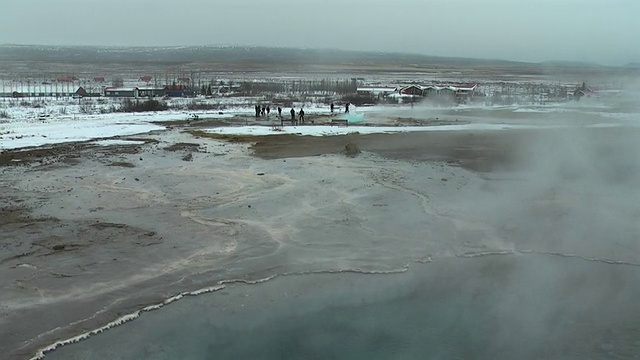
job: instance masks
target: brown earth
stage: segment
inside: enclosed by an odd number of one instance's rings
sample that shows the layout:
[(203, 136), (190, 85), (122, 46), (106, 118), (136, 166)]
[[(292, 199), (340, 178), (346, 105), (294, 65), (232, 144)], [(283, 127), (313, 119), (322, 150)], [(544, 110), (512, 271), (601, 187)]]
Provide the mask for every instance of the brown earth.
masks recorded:
[(356, 144), (360, 150), (376, 153), (389, 158), (418, 161), (430, 161), (434, 160), (445, 161), (475, 171), (483, 172), (515, 167), (522, 148), (520, 146), (525, 139), (531, 137), (532, 131), (510, 132), (510, 136), (504, 136), (491, 132), (430, 132), (391, 134), (351, 134), (339, 136), (302, 136), (285, 134), (281, 135), (254, 136), (220, 135), (194, 131), (195, 136), (221, 139), (238, 143), (250, 143), (255, 156), (265, 159), (276, 159), (342, 153), (348, 143)]

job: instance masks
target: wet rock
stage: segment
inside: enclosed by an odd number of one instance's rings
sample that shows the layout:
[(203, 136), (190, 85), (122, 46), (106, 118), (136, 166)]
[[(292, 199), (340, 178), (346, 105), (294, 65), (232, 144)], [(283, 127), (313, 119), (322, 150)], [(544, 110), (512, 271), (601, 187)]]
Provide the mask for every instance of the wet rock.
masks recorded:
[(185, 161), (193, 161), (193, 157), (192, 153), (190, 153), (182, 157), (182, 160)]
[(108, 166), (116, 166), (121, 167), (132, 168), (136, 166), (132, 163), (128, 162), (113, 162), (107, 165)]
[(359, 149), (358, 145), (357, 145), (353, 143), (350, 143), (345, 146), (344, 154), (350, 157), (354, 157), (361, 153), (360, 149)]

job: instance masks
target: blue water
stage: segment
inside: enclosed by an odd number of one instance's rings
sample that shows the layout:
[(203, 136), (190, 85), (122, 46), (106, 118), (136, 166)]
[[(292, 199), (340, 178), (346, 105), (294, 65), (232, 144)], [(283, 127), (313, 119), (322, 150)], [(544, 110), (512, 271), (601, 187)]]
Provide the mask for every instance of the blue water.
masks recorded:
[(365, 117), (364, 114), (351, 112), (351, 113), (344, 114), (343, 119), (348, 121), (349, 124), (354, 124), (361, 123), (365, 121)]
[(388, 275), (368, 275), (351, 273), (287, 276), (256, 285), (237, 284), (217, 292), (183, 299), (160, 310), (144, 314), (138, 319), (77, 344), (61, 348), (47, 355), (50, 359), (572, 359), (631, 358), (640, 355), (640, 269), (632, 266), (606, 264), (579, 259), (537, 255), (507, 255), (465, 259), (439, 259), (427, 264), (413, 264), (407, 273)]

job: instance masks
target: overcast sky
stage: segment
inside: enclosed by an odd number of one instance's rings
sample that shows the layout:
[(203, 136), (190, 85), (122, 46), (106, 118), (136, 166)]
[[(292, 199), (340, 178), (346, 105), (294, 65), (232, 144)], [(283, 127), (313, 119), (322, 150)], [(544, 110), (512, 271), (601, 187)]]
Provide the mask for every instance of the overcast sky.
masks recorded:
[(62, 45), (253, 45), (410, 52), (434, 55), (505, 59), (529, 61), (562, 60), (581, 60), (616, 65), (640, 61), (640, 0), (171, 0), (0, 0), (0, 43)]

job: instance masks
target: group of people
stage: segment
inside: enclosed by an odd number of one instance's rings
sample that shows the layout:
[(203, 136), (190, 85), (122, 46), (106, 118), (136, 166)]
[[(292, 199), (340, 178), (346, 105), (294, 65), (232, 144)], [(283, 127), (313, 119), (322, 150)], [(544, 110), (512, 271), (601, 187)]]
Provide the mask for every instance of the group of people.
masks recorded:
[[(268, 105), (265, 107), (264, 105), (260, 106), (261, 105), (255, 105), (255, 114), (256, 118), (260, 117), (269, 116), (271, 109), (269, 105)], [(278, 107), (279, 113), (281, 113), (281, 109), (279, 108)]]
[[(296, 113), (293, 107), (290, 110), (291, 119), (292, 124), (304, 123), (305, 121), (305, 117), (304, 119), (305, 114), (303, 109), (301, 108), (299, 112), (298, 113), (298, 120), (296, 120)], [(281, 125), (283, 125), (284, 121), (284, 120), (281, 115), (280, 117), (281, 121)]]
[[(296, 112), (293, 107), (290, 110), (290, 120), (292, 124), (305, 123), (305, 113), (303, 108), (299, 109), (298, 116), (296, 119)], [(263, 117), (269, 117), (271, 110), (270, 105), (255, 105), (255, 114), (256, 118)], [(283, 125), (284, 120), (282, 116), (282, 108), (279, 106), (277, 107), (278, 117), (281, 121), (281, 125)], [(330, 107), (332, 115), (335, 110), (335, 104), (331, 102)], [(350, 104), (346, 102), (345, 107), (345, 113), (349, 113), (349, 108)]]
[[(350, 103), (346, 103), (345, 106), (345, 113), (349, 113), (349, 111)], [(330, 105), (331, 112), (333, 115), (335, 108), (335, 106), (333, 102)]]
[[(255, 116), (256, 118), (263, 117), (269, 117), (271, 111), (271, 107), (268, 105), (264, 106), (266, 105), (259, 106), (261, 105), (255, 105)], [(277, 107), (278, 117), (281, 118), (282, 116), (282, 109), (281, 107)]]
[[(268, 105), (255, 105), (255, 118), (264, 117), (269, 117), (272, 108)], [(291, 122), (296, 124), (299, 122), (304, 123), (305, 119), (305, 114), (302, 107), (298, 113), (298, 117), (296, 120), (296, 112), (292, 106), (290, 111), (291, 117)], [(278, 106), (277, 108), (278, 116), (283, 123), (284, 119), (282, 116), (282, 107)]]

